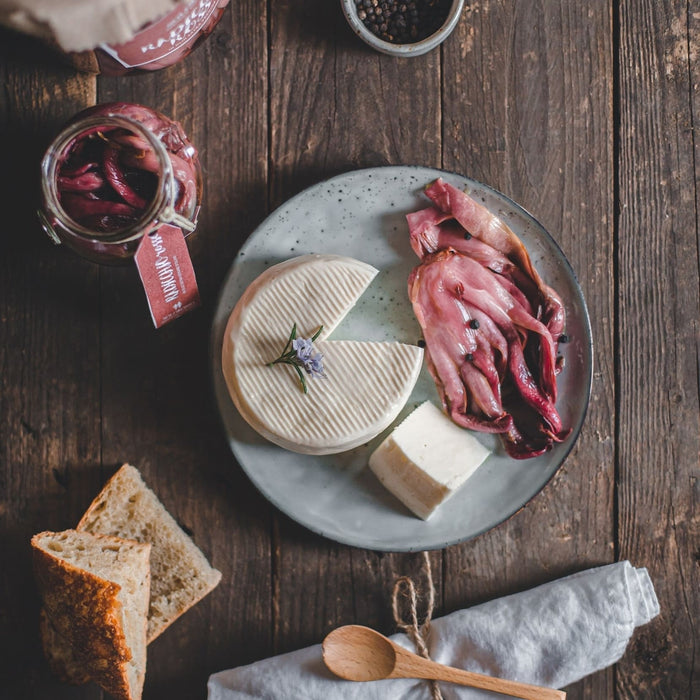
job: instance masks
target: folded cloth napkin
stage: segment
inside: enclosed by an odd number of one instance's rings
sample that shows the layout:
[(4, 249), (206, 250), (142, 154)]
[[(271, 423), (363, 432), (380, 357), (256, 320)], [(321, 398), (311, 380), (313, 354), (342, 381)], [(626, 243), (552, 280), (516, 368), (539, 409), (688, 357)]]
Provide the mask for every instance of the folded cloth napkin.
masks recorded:
[[(592, 569), (516, 594), (453, 613), (432, 622), (428, 645), (431, 658), (440, 663), (490, 675), (548, 687), (561, 688), (611, 664), (620, 659), (636, 626), (647, 623), (659, 613), (658, 601), (646, 568), (637, 569), (625, 561)], [(334, 700), (426, 700), (431, 696), (426, 681), (396, 679), (359, 683), (337, 679), (325, 666), (320, 645), (311, 647), (212, 675), (208, 682), (209, 700), (277, 699)], [(444, 699), (476, 700), (496, 697), (493, 693), (441, 683)], [(408, 649), (414, 650), (411, 641), (402, 633), (391, 638)]]

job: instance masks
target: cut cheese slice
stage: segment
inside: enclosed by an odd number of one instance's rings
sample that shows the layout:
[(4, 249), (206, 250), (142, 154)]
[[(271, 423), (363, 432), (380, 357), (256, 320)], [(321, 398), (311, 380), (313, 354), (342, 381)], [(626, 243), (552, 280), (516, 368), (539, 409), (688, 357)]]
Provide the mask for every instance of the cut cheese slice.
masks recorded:
[(456, 424), (430, 402), (425, 402), (409, 415), (381, 444), (370, 457), (369, 465), (382, 484), (420, 518), (428, 519), (436, 509), (458, 490), (491, 453), (467, 431)]
[[(331, 255), (305, 255), (273, 266), (257, 278), (247, 289), (232, 312), (225, 332), (222, 353), (223, 371), (231, 397), (242, 416), (257, 432), (272, 442), (292, 451), (309, 454), (331, 454), (351, 449), (366, 442), (390, 425), (408, 399), (421, 369), (423, 353), (420, 347), (392, 342), (332, 341), (326, 339), (355, 304), (377, 273), (376, 268), (351, 258)], [(310, 338), (322, 325), (324, 330), (314, 345), (323, 356), (325, 378), (308, 379), (308, 394), (302, 393), (295, 369), (285, 364), (270, 366), (266, 364), (279, 357), (295, 322), (298, 337)]]

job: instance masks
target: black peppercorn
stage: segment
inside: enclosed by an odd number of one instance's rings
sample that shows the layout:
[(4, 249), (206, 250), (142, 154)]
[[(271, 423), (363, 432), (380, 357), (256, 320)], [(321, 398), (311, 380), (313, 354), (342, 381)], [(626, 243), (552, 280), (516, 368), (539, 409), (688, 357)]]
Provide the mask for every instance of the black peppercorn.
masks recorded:
[(468, 233), (470, 232), (465, 232), (464, 234), (464, 238), (465, 240), (469, 240), (472, 239), (472, 234)]
[(571, 340), (570, 339), (568, 335), (564, 333), (559, 336), (559, 342), (563, 344), (567, 343)]
[(394, 43), (413, 43), (426, 38), (436, 32), (445, 21), (452, 4), (451, 0), (412, 0), (408, 2), (399, 0), (355, 0), (355, 5), (358, 11), (358, 17), (369, 30), (381, 39)]
[(479, 321), (476, 319), (471, 319), (469, 323), (470, 328), (475, 330), (479, 329), (480, 325)]
[(471, 353), (467, 353), (465, 356), (465, 360), (468, 361), (473, 361), (473, 354)]

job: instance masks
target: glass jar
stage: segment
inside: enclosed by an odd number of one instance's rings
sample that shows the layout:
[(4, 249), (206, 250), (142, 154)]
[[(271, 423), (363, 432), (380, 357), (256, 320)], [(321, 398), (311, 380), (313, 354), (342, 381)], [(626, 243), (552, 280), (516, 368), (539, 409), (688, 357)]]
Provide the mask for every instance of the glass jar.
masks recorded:
[(230, 0), (189, 0), (179, 3), (177, 7), (167, 14), (143, 27), (130, 41), (122, 44), (101, 44), (93, 50), (70, 55), (71, 62), (79, 69), (111, 75), (123, 75), (131, 73), (152, 71), (171, 66), (184, 58), (211, 33), (221, 18)]
[(122, 44), (101, 44), (90, 51), (64, 54), (73, 66), (80, 70), (108, 75), (123, 75), (157, 70), (171, 66), (184, 58), (202, 42), (214, 29), (223, 15), (229, 0), (188, 0), (179, 4), (171, 12), (141, 28), (132, 39)]
[(201, 196), (201, 170), (196, 150), (178, 123), (147, 107), (128, 103), (111, 103), (90, 108), (76, 115), (50, 145), (42, 161), (42, 207), (38, 213), (43, 229), (55, 244), (63, 243), (82, 256), (95, 262), (110, 264), (126, 263), (132, 259), (143, 236), (166, 222), (180, 227), (187, 236), (196, 228)]

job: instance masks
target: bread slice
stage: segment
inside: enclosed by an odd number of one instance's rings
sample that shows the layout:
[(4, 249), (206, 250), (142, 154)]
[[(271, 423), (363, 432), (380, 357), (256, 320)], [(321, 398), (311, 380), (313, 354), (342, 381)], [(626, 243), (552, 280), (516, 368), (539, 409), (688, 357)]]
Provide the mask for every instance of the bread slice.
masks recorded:
[(148, 643), (156, 638), (176, 619), (216, 587), (222, 574), (211, 566), (204, 555), (166, 510), (153, 492), (146, 485), (135, 467), (125, 464), (113, 476), (94, 500), (77, 526), (78, 530), (93, 533), (109, 534), (141, 542), (151, 542), (151, 596), (148, 617)]
[(52, 652), (55, 658), (74, 658), (78, 669), (82, 669), (82, 677), (88, 676), (118, 700), (140, 700), (145, 677), (146, 661), (146, 621), (150, 588), (149, 545), (110, 536), (98, 536), (69, 529), (63, 532), (43, 532), (34, 536), (31, 541), (35, 573), (47, 618), (52, 626), (48, 634), (55, 633), (52, 641), (67, 645)]

